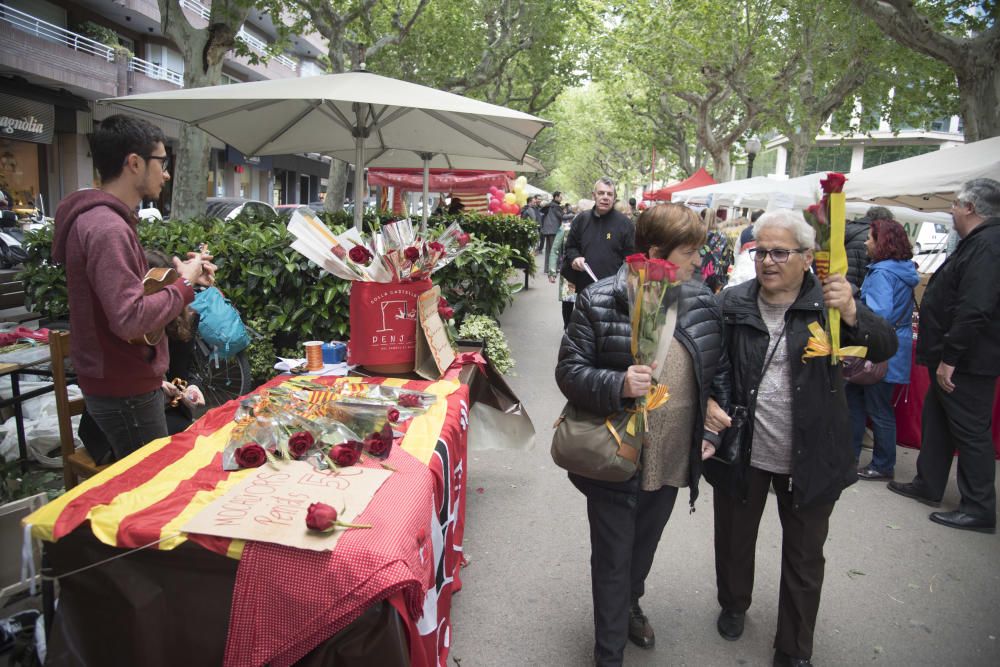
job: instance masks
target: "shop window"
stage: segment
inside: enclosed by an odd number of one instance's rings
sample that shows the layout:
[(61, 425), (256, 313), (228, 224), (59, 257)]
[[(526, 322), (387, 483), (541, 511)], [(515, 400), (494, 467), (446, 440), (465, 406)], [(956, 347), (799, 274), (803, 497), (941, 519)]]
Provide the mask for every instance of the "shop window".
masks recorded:
[(916, 156), (935, 151), (940, 148), (936, 145), (899, 145), (895, 146), (870, 146), (865, 148), (863, 160), (863, 168), (868, 168)]
[(34, 203), (40, 190), (39, 144), (12, 140), (0, 140), (0, 186), (11, 203), (12, 208), (24, 215), (34, 209)]
[(815, 147), (810, 151), (804, 167), (803, 174), (831, 171), (845, 173), (850, 172), (852, 150), (850, 146), (835, 146), (831, 147)]

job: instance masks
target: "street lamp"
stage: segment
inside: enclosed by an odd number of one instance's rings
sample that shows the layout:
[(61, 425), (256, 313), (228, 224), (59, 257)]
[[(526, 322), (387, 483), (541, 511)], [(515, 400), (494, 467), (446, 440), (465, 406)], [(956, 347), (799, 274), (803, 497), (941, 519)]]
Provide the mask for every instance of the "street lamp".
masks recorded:
[(745, 150), (747, 154), (748, 162), (748, 168), (747, 177), (748, 179), (752, 177), (753, 165), (756, 155), (760, 152), (762, 146), (760, 140), (754, 136), (747, 140), (745, 146)]

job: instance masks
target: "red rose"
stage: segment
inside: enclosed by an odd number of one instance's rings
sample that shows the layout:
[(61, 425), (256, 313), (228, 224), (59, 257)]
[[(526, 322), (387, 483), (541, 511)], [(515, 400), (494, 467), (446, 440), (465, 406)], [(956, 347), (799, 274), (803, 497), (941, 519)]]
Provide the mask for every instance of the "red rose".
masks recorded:
[(361, 264), (366, 264), (373, 257), (369, 250), (365, 247), (360, 245), (356, 245), (350, 249), (349, 254), (350, 259), (356, 263)]
[(420, 257), (420, 252), (417, 248), (410, 246), (412, 247), (407, 247), (404, 251), (404, 256), (408, 261), (412, 262), (416, 262)]
[(398, 423), (400, 418), (400, 413), (398, 409), (393, 407), (388, 409), (387, 414), (388, 421), (392, 423)]
[(266, 460), (266, 455), (263, 447), (256, 443), (250, 443), (235, 449), (235, 462), (242, 468), (251, 468), (260, 467)]
[(470, 239), (470, 235), (463, 232), (457, 236), (457, 240), (459, 247), (465, 247), (469, 243)]
[(306, 518), (306, 525), (310, 530), (321, 531), (328, 531), (335, 526), (338, 518), (338, 513), (336, 509), (331, 506), (324, 503), (312, 503), (308, 508)]
[(676, 272), (678, 267), (674, 264), (664, 259), (656, 259), (650, 258), (647, 263), (647, 270), (646, 279), (652, 281), (661, 281), (676, 282)]
[(640, 269), (644, 268), (648, 260), (647, 256), (641, 253), (637, 253), (626, 257), (625, 261), (628, 265), (631, 272), (638, 273)]
[(298, 459), (305, 455), (314, 443), (314, 438), (312, 434), (307, 431), (298, 431), (290, 436), (288, 442), (289, 451), (293, 458)]
[(392, 432), (390, 427), (387, 437), (384, 430), (380, 433), (372, 433), (365, 441), (365, 446), (368, 452), (373, 456), (381, 458), (386, 458), (390, 453), (393, 442)]
[(330, 457), (338, 467), (347, 467), (355, 464), (359, 459), (364, 446), (361, 442), (350, 440), (339, 444), (333, 447), (330, 452)]
[(439, 297), (439, 300), (438, 305), (439, 309), (444, 307), (448, 307), (449, 305), (448, 301), (443, 297)]
[(820, 181), (820, 185), (823, 191), (828, 194), (833, 193), (840, 193), (843, 191), (843, 187), (847, 179), (842, 173), (834, 172), (827, 172), (827, 178)]
[(403, 407), (413, 408), (414, 407), (418, 407), (421, 403), (419, 395), (411, 393), (401, 394), (398, 400), (398, 404)]
[(441, 242), (433, 241), (428, 244), (428, 248), (433, 252), (438, 253), (445, 253), (445, 248)]
[(454, 310), (450, 307), (446, 306), (444, 307), (439, 306), (438, 309), (439, 315), (445, 320), (451, 320), (454, 316)]

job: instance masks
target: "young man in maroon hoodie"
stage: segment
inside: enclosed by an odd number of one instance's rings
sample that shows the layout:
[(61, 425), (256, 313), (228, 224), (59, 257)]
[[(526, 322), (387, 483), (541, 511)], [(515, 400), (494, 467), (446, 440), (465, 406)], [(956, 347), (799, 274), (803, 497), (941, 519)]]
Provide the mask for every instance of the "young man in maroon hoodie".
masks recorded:
[(142, 119), (118, 115), (103, 120), (92, 137), (91, 152), (102, 183), (100, 189), (81, 190), (63, 199), (56, 212), (52, 257), (66, 268), (70, 312), (71, 356), (88, 411), (107, 437), (117, 460), (152, 440), (167, 435), (162, 384), (168, 363), (167, 339), (163, 337), (156, 345), (129, 343), (159, 329), (177, 317), (194, 298), (193, 283), (210, 284), (215, 267), (208, 262), (209, 257), (192, 253), (188, 260), (173, 259), (179, 278), (172, 284), (146, 297), (142, 285), (148, 266), (137, 235), (137, 209), (143, 198), (157, 198), (169, 175), (163, 132)]

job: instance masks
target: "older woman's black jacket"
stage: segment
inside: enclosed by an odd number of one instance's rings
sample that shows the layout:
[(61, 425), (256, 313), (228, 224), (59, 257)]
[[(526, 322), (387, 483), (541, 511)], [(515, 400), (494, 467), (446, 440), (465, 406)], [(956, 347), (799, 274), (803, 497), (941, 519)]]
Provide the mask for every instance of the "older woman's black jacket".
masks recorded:
[[(845, 488), (857, 479), (850, 433), (850, 421), (840, 364), (831, 366), (829, 356), (800, 360), (810, 334), (807, 328), (810, 322), (826, 323), (821, 284), (812, 274), (806, 274), (799, 296), (786, 313), (785, 343), (791, 367), (788, 390), (793, 394), (793, 501), (796, 507), (835, 502)], [(759, 282), (752, 280), (724, 291), (718, 297), (723, 312), (727, 350), (732, 370), (732, 403), (749, 407), (749, 417), (742, 444), (741, 464), (728, 466), (713, 460), (706, 461), (705, 475), (716, 491), (745, 499), (747, 470), (749, 465), (755, 407), (754, 395), (760, 382), (766, 353), (771, 341), (757, 304)], [(868, 349), (867, 358), (877, 362), (889, 359), (896, 351), (898, 344), (893, 327), (856, 298), (857, 322), (855, 327), (841, 326), (841, 345), (865, 345)]]
[[(631, 329), (626, 287), (627, 266), (623, 266), (616, 275), (600, 280), (578, 295), (573, 315), (563, 339), (556, 369), (556, 378), (559, 388), (571, 403), (593, 414), (608, 415), (631, 406), (634, 401), (621, 397), (626, 369), (635, 363), (631, 351)], [(722, 323), (720, 309), (709, 290), (701, 284), (690, 282), (681, 286), (677, 325), (674, 336), (691, 354), (700, 399), (691, 440), (689, 480), (692, 505), (697, 495), (697, 486), (701, 471), (701, 444), (704, 433), (704, 405), (710, 395), (725, 407), (728, 403), (728, 364), (722, 344)], [(636, 489), (636, 485), (593, 482), (594, 486), (626, 491)], [(578, 486), (590, 484), (590, 480), (574, 479)]]

